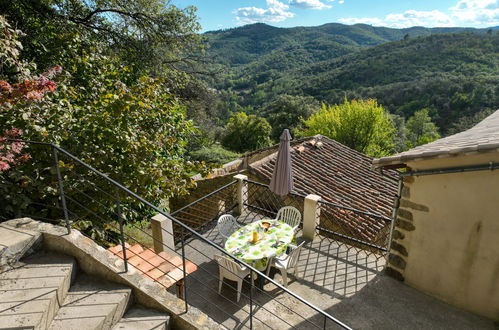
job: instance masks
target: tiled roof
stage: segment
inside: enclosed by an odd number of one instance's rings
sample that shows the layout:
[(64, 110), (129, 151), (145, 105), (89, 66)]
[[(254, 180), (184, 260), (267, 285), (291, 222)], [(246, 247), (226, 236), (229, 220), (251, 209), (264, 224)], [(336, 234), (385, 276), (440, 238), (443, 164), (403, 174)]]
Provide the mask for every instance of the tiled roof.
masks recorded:
[[(248, 152), (244, 154), (244, 157), (249, 157), (256, 154), (259, 154), (266, 151), (277, 151), (279, 147), (279, 144), (275, 144), (270, 146), (253, 151)], [(306, 137), (298, 139), (294, 139), (290, 141), (290, 146), (293, 147), (314, 139), (322, 135), (316, 135), (318, 136), (310, 137)]]
[(438, 140), (389, 157), (385, 157), (378, 159), (374, 159), (373, 164), (378, 167), (390, 165), (403, 164), (408, 161), (420, 159), (441, 158), (480, 152), (484, 152), (499, 151), (499, 110), (498, 110), (470, 129), (463, 132), (446, 137)]
[[(386, 178), (371, 168), (372, 158), (343, 145), (338, 142), (323, 136), (317, 135), (292, 144), (291, 155), (293, 165), (294, 187), (293, 192), (301, 194), (315, 194), (321, 196), (323, 200), (360, 210), (391, 217), (394, 199), (397, 192), (397, 185), (395, 181)], [(344, 215), (336, 209), (334, 214), (343, 219), (344, 225), (351, 233), (357, 233), (359, 238), (372, 241), (381, 227), (385, 227), (383, 221), (372, 217), (363, 217), (357, 221), (355, 217)], [(277, 152), (262, 160), (250, 165), (252, 172), (269, 182), (272, 175)], [(397, 175), (395, 171), (385, 171), (386, 175), (396, 179)]]
[[(144, 276), (154, 281), (158, 282), (167, 288), (173, 285), (180, 280), (183, 279), (183, 264), (181, 256), (173, 256), (164, 252), (157, 253), (153, 250), (149, 248), (145, 248), (139, 244), (136, 244), (132, 246), (125, 242), (126, 253), (126, 257), (129, 266), (133, 267)], [(123, 259), (122, 245), (118, 245), (108, 249), (108, 251), (119, 258)], [(197, 270), (197, 266), (188, 260), (186, 260), (186, 275)]]

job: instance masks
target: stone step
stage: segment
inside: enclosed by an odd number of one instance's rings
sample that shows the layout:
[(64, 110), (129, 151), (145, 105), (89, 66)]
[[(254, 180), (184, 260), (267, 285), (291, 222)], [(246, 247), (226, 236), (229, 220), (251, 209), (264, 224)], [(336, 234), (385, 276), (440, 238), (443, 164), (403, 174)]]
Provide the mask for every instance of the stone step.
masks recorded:
[(159, 311), (154, 310), (145, 308), (141, 306), (134, 306), (130, 308), (120, 321), (113, 327), (113, 330), (123, 329), (124, 330), (136, 330), (149, 329), (160, 330), (169, 328), (168, 323), (169, 325), (170, 316), (166, 314)]
[(49, 329), (59, 330), (102, 329), (111, 329), (122, 317), (130, 301), (131, 295), (131, 289), (124, 286), (91, 277), (85, 274), (80, 274), (73, 285), (70, 289), (63, 304), (52, 322)]
[(76, 264), (74, 258), (68, 256), (51, 253), (40, 252), (22, 260), (13, 268), (5, 270), (0, 273), (0, 329), (11, 328), (17, 328), (46, 329), (59, 309), (61, 303), (65, 298), (73, 277), (76, 272)]
[(0, 224), (0, 269), (6, 268), (6, 266), (12, 266), (35, 246), (41, 241), (41, 233), (13, 227), (4, 224)]

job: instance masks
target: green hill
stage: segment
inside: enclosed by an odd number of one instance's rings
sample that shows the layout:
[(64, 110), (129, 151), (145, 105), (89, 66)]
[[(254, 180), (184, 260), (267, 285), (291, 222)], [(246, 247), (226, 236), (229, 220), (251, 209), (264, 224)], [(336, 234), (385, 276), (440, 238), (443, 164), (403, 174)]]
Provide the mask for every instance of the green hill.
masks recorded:
[(471, 117), (480, 111), (499, 107), (499, 65), (498, 32), (487, 29), (449, 28), (431, 28), (415, 27), (404, 29), (397, 29), (359, 25), (328, 24), (316, 27), (277, 28), (262, 24), (254, 24), (234, 29), (207, 33), (208, 53), (223, 69), (216, 79), (209, 82), (211, 86), (222, 92), (227, 103), (220, 106), (228, 111), (243, 111), (268, 116), (268, 104), (278, 96), (284, 94), (310, 96), (321, 102), (332, 103), (341, 103), (344, 98), (375, 98), (391, 112), (407, 118), (421, 108), (430, 107), (432, 115), (444, 134), (458, 121)]
[(456, 121), (465, 116), (470, 116), (482, 110), (499, 107), (499, 35), (461, 33), (428, 36), (389, 43), (374, 47), (336, 59), (321, 62), (293, 72), (290, 76), (282, 79), (299, 81), (291, 93), (309, 95), (326, 102), (333, 103), (341, 102), (345, 95), (352, 97), (371, 97), (377, 99), (392, 112), (407, 117), (417, 110), (426, 107), (432, 107), (434, 116), (438, 126), (446, 130)]
[(343, 55), (363, 47), (367, 47), (402, 39), (407, 35), (413, 37), (440, 33), (473, 31), (477, 29), (461, 28), (434, 28), (414, 27), (403, 29), (395, 29), (383, 27), (375, 27), (363, 24), (351, 25), (332, 23), (314, 27), (277, 28), (261, 23), (258, 23), (232, 29), (207, 32), (205, 35), (208, 48), (208, 56), (212, 57), (216, 63), (234, 66), (259, 61), (261, 56), (268, 55), (276, 52), (290, 54), (292, 58), (296, 55), (300, 58), (304, 55), (295, 51), (299, 49), (310, 55), (310, 60), (314, 62), (323, 59), (328, 55)]

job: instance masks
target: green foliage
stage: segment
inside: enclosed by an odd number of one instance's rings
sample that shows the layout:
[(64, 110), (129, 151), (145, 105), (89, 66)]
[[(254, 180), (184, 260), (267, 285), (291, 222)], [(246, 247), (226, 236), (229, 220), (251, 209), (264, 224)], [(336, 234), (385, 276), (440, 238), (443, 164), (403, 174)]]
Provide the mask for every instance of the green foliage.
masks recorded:
[(283, 94), (284, 95), (280, 95), (270, 102), (264, 105), (262, 112), (269, 122), (272, 127), (272, 132), (271, 136), (274, 141), (278, 141), (281, 134), (284, 129), (288, 129), (292, 132), (301, 127), (302, 120), (308, 117), (321, 106), (319, 104), (314, 98), (299, 96), (295, 96)]
[[(137, 76), (139, 72), (125, 65), (120, 57), (112, 53), (109, 44), (102, 42), (92, 32), (75, 28), (69, 23), (66, 29), (51, 35), (64, 47), (45, 49), (37, 49), (43, 54), (34, 58), (42, 63), (49, 58), (63, 64), (65, 69), (57, 81), (58, 85), (54, 92), (35, 102), (16, 102), (0, 108), (0, 127), (17, 127), (23, 130), (23, 139), (55, 143), (110, 177), (128, 187), (153, 203), (159, 205), (173, 195), (185, 193), (194, 183), (190, 176), (194, 172), (206, 173), (207, 167), (200, 163), (187, 160), (185, 156), (188, 142), (197, 131), (192, 122), (186, 119), (186, 109), (170, 90), (171, 82), (165, 79), (148, 76)], [(53, 205), (57, 203), (57, 184), (54, 180), (55, 169), (51, 149), (39, 147), (26, 148), (34, 161), (15, 166), (15, 170), (0, 173), (1, 184), (0, 202), (3, 212), (2, 217), (15, 216), (19, 211), (29, 208), (31, 213), (41, 217), (49, 217), (50, 210), (32, 205), (48, 204)], [(105, 221), (115, 218), (113, 206), (109, 196), (92, 189), (77, 175), (89, 175), (62, 158), (59, 164), (62, 171), (68, 196), (79, 191), (83, 192), (90, 200), (84, 206), (91, 211), (75, 224), (94, 237), (101, 240), (114, 238)], [(140, 206), (136, 202), (124, 199), (123, 215), (129, 221), (138, 220)], [(3, 70), (0, 74), (0, 79), (23, 79), (15, 70)], [(102, 181), (96, 185), (113, 196), (114, 189)], [(19, 62), (33, 54), (20, 52)], [(29, 25), (36, 19), (28, 16), (25, 23)], [(104, 213), (102, 217), (93, 216), (97, 209)], [(48, 38), (48, 36), (31, 36), (27, 38)], [(108, 204), (108, 209), (102, 210), (102, 204)], [(34, 64), (28, 67), (36, 68)]]
[(374, 157), (384, 156), (392, 153), (395, 129), (389, 116), (385, 110), (374, 100), (355, 100), (349, 101), (345, 99), (344, 104), (329, 106), (323, 105), (321, 109), (312, 115), (308, 120), (304, 121), (305, 128), (300, 132), (300, 136), (309, 136), (317, 134), (321, 134), (329, 137), (351, 148)]
[(156, 202), (176, 194), (184, 193), (192, 183), (188, 174), (199, 167), (183, 159), (187, 141), (194, 132), (193, 124), (185, 119), (185, 110), (172, 95), (165, 93), (160, 80), (144, 77), (133, 83), (125, 84), (127, 77), (125, 71), (112, 62), (107, 62), (106, 58), (99, 57), (86, 64), (101, 66), (101, 74), (86, 78), (85, 86), (78, 85), (68, 73), (60, 84), (59, 89), (48, 99), (34, 105), (0, 112), (0, 125), (6, 127), (12, 126), (21, 128), (25, 133), (25, 138), (40, 141), (48, 141), (56, 143), (114, 179), (133, 189), (147, 199)]
[(225, 134), (222, 140), (222, 145), (232, 151), (239, 152), (251, 151), (271, 145), (271, 141), (270, 136), (272, 128), (268, 122), (263, 118), (258, 117), (255, 115), (248, 115), (242, 111), (234, 114), (230, 117), (226, 126), (225, 127)]
[(18, 1), (4, 1), (0, 3), (0, 15), (7, 15), (12, 24), (23, 31), (26, 35), (22, 41), (25, 46), (24, 52), (34, 58), (39, 65), (54, 65), (50, 61), (62, 59), (67, 44), (72, 44), (76, 32), (82, 38), (83, 47), (91, 45), (90, 39), (103, 42), (108, 55), (118, 56), (125, 65), (131, 68), (136, 77), (146, 74), (171, 78), (171, 74), (178, 73), (181, 66), (192, 62), (187, 55), (199, 45), (200, 37), (196, 32), (200, 29), (194, 7), (190, 6), (180, 9), (170, 3), (172, 1), (150, 0), (130, 0), (126, 1), (112, 0), (90, 1), (61, 0), (55, 1), (49, 0), (29, 1), (22, 0)]
[(405, 125), (405, 129), (407, 141), (407, 147), (410, 148), (431, 142), (440, 138), (437, 126), (433, 123), (430, 115), (429, 114), (429, 109), (425, 108), (415, 112), (413, 116), (408, 119)]
[(499, 77), (497, 73), (499, 69), (499, 36), (492, 36), (484, 34), (453, 34), (451, 35), (437, 35), (421, 38), (412, 38), (375, 47), (342, 58), (324, 62), (296, 72), (293, 78), (302, 82), (297, 87), (294, 93), (305, 93), (332, 103), (340, 102), (345, 96), (352, 98), (376, 98), (390, 112), (408, 118), (417, 110), (430, 107), (435, 109), (434, 120), (445, 134), (452, 123), (464, 116), (468, 116), (485, 109), (495, 109), (499, 103)]
[[(352, 52), (361, 47), (366, 47), (403, 39), (408, 33), (413, 37), (447, 32), (472, 31), (476, 29), (456, 28), (442, 29), (438, 28), (432, 29), (420, 27), (415, 27), (404, 29), (395, 29), (358, 24), (354, 25), (347, 25), (335, 23), (312, 27), (279, 28), (260, 23), (258, 23), (232, 29), (206, 32), (206, 43), (210, 46), (207, 50), (209, 54), (216, 58), (218, 63), (226, 64), (232, 66), (238, 66), (258, 62), (279, 70), (288, 69), (299, 63), (307, 63), (325, 60), (329, 58), (336, 57)], [(277, 54), (284, 61), (272, 62)]]
[(329, 104), (341, 103), (343, 99), (376, 99), (391, 113), (407, 119), (421, 108), (434, 108), (433, 119), (444, 135), (448, 134), (453, 123), (484, 110), (496, 109), (499, 102), (499, 35), (486, 33), (486, 29), (435, 28), (429, 29), (418, 27), (406, 29), (393, 29), (364, 25), (346, 26), (339, 24), (328, 24), (318, 27), (281, 29), (259, 24), (234, 29), (207, 33), (208, 53), (220, 62), (214, 67), (221, 73), (218, 78), (207, 80), (210, 85), (232, 95), (230, 109), (245, 108), (245, 112), (259, 115), (271, 120), (270, 113), (261, 113), (262, 104), (269, 104), (280, 95), (307, 96)]
[(241, 154), (230, 151), (225, 149), (219, 145), (215, 144), (207, 147), (203, 147), (195, 151), (190, 152), (189, 154), (193, 160), (202, 161), (209, 163), (224, 164), (234, 160), (241, 156)]
[(451, 127), (448, 131), (449, 135), (458, 133), (466, 130), (474, 126), (496, 111), (497, 110), (487, 109), (479, 112), (470, 116), (461, 117), (457, 122), (453, 123)]
[(0, 41), (0, 71), (3, 76), (9, 75), (10, 76), (18, 74), (21, 70), (25, 74), (26, 64), (20, 60), (20, 53), (23, 48), (19, 39), (23, 34), (20, 30), (12, 28), (12, 27), (7, 21), (5, 17), (0, 15), (0, 32), (1, 36)]
[(405, 123), (405, 119), (401, 116), (393, 114), (390, 114), (390, 117), (393, 124), (395, 128), (394, 147), (394, 152), (396, 153), (401, 152), (407, 150), (406, 134)]

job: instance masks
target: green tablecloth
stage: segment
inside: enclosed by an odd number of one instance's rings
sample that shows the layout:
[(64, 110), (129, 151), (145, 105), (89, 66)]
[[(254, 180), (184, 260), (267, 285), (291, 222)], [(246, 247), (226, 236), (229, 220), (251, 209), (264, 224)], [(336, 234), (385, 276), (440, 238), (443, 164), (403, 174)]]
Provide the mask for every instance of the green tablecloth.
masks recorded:
[[(265, 269), (269, 258), (280, 254), (284, 252), (289, 243), (291, 243), (294, 237), (294, 231), (292, 227), (285, 223), (275, 220), (260, 220), (249, 224), (241, 228), (232, 234), (227, 240), (225, 244), (225, 250), (231, 254), (241, 259), (259, 270)], [(271, 223), (271, 227), (265, 232), (260, 223), (267, 222)], [(258, 231), (258, 241), (255, 243), (252, 242), (252, 236), (254, 231)]]

